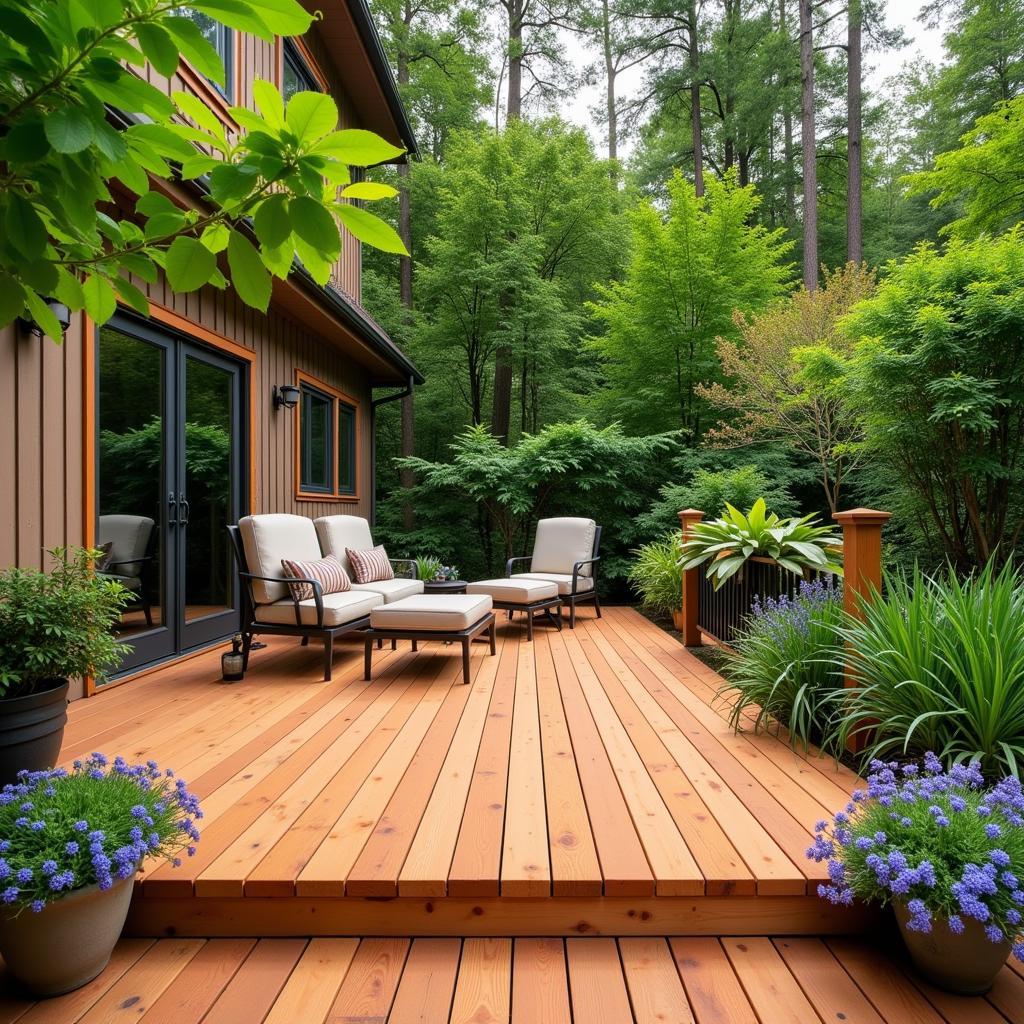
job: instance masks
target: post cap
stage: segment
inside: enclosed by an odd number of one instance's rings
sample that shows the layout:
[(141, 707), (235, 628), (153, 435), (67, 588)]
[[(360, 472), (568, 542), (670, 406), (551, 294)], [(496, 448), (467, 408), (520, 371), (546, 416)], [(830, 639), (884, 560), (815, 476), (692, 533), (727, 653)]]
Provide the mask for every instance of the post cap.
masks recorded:
[(690, 508), (679, 511), (678, 515), (681, 520), (685, 519), (690, 520), (697, 520), (702, 519), (705, 514), (703, 511)]
[(882, 525), (892, 517), (890, 512), (865, 508), (864, 507), (834, 513), (833, 519), (843, 525), (862, 525), (875, 524)]

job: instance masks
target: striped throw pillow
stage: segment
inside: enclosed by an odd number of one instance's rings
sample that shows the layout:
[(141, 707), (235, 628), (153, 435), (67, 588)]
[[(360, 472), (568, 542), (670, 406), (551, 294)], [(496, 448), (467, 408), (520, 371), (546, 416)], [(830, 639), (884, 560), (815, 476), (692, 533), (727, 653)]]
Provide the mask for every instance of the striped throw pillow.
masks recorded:
[[(351, 580), (337, 557), (329, 554), (323, 560), (309, 561), (281, 560), (285, 577), (312, 579), (317, 580), (321, 585), (323, 595), (351, 590)], [(295, 601), (314, 599), (314, 590), (311, 584), (303, 582), (288, 585)]]
[(346, 553), (351, 565), (356, 582), (361, 584), (393, 579), (395, 574), (384, 546), (380, 545), (370, 550), (362, 550), (346, 549)]

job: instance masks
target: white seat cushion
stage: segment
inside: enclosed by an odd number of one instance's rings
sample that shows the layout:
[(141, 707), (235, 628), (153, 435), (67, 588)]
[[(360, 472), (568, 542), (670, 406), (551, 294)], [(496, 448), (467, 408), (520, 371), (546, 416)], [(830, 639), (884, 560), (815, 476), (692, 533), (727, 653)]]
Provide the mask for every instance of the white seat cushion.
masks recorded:
[(480, 581), (469, 583), (466, 589), (467, 594), (489, 594), (494, 601), (526, 605), (536, 602), (557, 597), (559, 592), (557, 584), (539, 579), (511, 578)]
[[(559, 594), (564, 596), (572, 593), (572, 574), (533, 572), (513, 575), (512, 580), (523, 580), (546, 581), (556, 585)], [(577, 594), (593, 589), (594, 583), (593, 578), (581, 575), (577, 577)]]
[(446, 632), (454, 632), (466, 629), (475, 624), (492, 611), (492, 599), (486, 595), (424, 595), (405, 598), (376, 608), (370, 613), (371, 627), (383, 629), (416, 630)]
[(383, 596), (385, 603), (390, 603), (408, 597), (423, 594), (424, 590), (424, 581), (401, 578), (395, 578), (363, 584), (352, 583), (352, 590), (377, 593)]
[[(384, 600), (382, 595), (351, 590), (324, 595), (323, 600), (324, 615), (323, 622), (324, 627), (335, 627), (366, 616)], [(255, 615), (257, 621), (270, 624), (295, 625), (295, 604), (290, 598), (257, 607)], [(315, 599), (300, 601), (302, 624), (315, 626), (317, 622), (317, 612)]]
[(361, 517), (346, 515), (336, 515), (317, 518), (314, 522), (315, 528), (323, 554), (332, 554), (337, 557), (350, 577), (356, 579), (345, 549), (364, 550), (372, 550), (375, 546), (368, 521)]
[[(317, 561), (322, 557), (315, 527), (312, 520), (302, 516), (287, 514), (261, 514), (242, 518), (239, 522), (239, 530), (249, 571), (255, 575), (278, 578), (283, 578), (282, 560)], [(257, 603), (268, 605), (289, 597), (287, 584), (253, 581), (253, 593)]]
[[(574, 563), (592, 558), (597, 524), (591, 519), (574, 517), (547, 518), (538, 522), (530, 567), (530, 574), (572, 574)], [(592, 572), (592, 565), (582, 567), (581, 575), (590, 576)]]

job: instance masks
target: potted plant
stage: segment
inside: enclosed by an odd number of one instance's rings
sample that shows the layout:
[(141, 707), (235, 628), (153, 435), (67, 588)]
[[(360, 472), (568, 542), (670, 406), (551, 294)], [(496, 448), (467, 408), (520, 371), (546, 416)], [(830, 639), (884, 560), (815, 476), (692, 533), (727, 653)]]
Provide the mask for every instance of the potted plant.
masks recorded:
[(117, 663), (125, 650), (110, 631), (129, 593), (118, 581), (95, 574), (92, 560), (100, 553), (77, 549), (58, 548), (51, 552), (55, 562), (50, 572), (14, 567), (0, 573), (0, 784), (14, 781), (20, 769), (36, 770), (50, 767), (56, 762), (66, 720), (67, 691), (70, 677), (91, 676), (102, 679), (103, 671)]
[(726, 502), (726, 515), (718, 519), (692, 524), (681, 551), (682, 569), (691, 569), (710, 561), (707, 576), (716, 589), (741, 570), (750, 557), (770, 558), (792, 573), (802, 575), (809, 570), (825, 570), (836, 575), (842, 575), (842, 537), (830, 527), (817, 525), (813, 514), (800, 518), (781, 518), (774, 513), (767, 513), (764, 499), (758, 499), (746, 515)]
[(808, 854), (815, 861), (827, 861), (830, 884), (819, 886), (819, 894), (834, 904), (850, 904), (855, 899), (893, 906), (898, 924), (914, 964), (930, 982), (958, 994), (979, 994), (988, 990), (1011, 952), (1024, 962), (1024, 790), (1016, 776), (1007, 776), (988, 786), (977, 762), (956, 764), (947, 772), (934, 754), (928, 753), (923, 764), (872, 761), (867, 790), (854, 791), (852, 802), (829, 822), (818, 822), (815, 841)]
[(655, 612), (671, 615), (676, 629), (682, 631), (682, 593), (683, 571), (680, 563), (681, 547), (681, 534), (676, 531), (659, 540), (642, 546), (634, 551), (635, 560), (628, 573), (628, 579), (640, 597), (642, 606)]
[(78, 988), (97, 976), (105, 967), (123, 927), (131, 897), (133, 879), (143, 859), (157, 857), (174, 858), (185, 847), (192, 856), (199, 834), (195, 822), (202, 816), (196, 799), (170, 771), (162, 772), (154, 762), (131, 766), (119, 757), (111, 764), (101, 754), (94, 754), (85, 762), (75, 762), (74, 768), (21, 773), (16, 783), (6, 785), (0, 793), (0, 950), (8, 969), (37, 995), (52, 996)]
[(434, 556), (419, 556), (414, 561), (416, 569), (416, 578), (424, 582), (447, 582), (458, 578), (458, 570), (452, 566), (445, 566), (440, 559)]

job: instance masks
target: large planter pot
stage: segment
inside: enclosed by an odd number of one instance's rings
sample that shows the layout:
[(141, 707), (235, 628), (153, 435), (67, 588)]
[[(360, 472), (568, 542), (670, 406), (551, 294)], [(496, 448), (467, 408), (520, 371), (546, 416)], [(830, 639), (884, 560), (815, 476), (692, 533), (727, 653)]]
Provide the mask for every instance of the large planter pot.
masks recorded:
[(0, 699), (0, 786), (15, 781), (18, 771), (24, 769), (35, 771), (51, 768), (56, 764), (67, 718), (68, 679), (54, 679), (36, 693), (21, 697)]
[(682, 609), (673, 609), (671, 613), (674, 629), (678, 632), (683, 632), (684, 626), (684, 619)]
[(903, 939), (915, 967), (926, 979), (944, 990), (963, 995), (979, 995), (988, 991), (1010, 954), (1012, 946), (1010, 939), (1000, 943), (992, 943), (985, 934), (983, 924), (973, 919), (964, 919), (964, 931), (960, 934), (951, 933), (945, 920), (935, 920), (931, 933), (923, 933), (911, 930), (907, 926), (910, 915), (904, 903), (894, 903), (894, 910)]
[(54, 996), (77, 989), (95, 978), (106, 966), (124, 925), (132, 895), (134, 875), (103, 891), (96, 885), (76, 890), (48, 905), (39, 914), (24, 909), (14, 918), (0, 917), (0, 950), (9, 971), (38, 996)]

